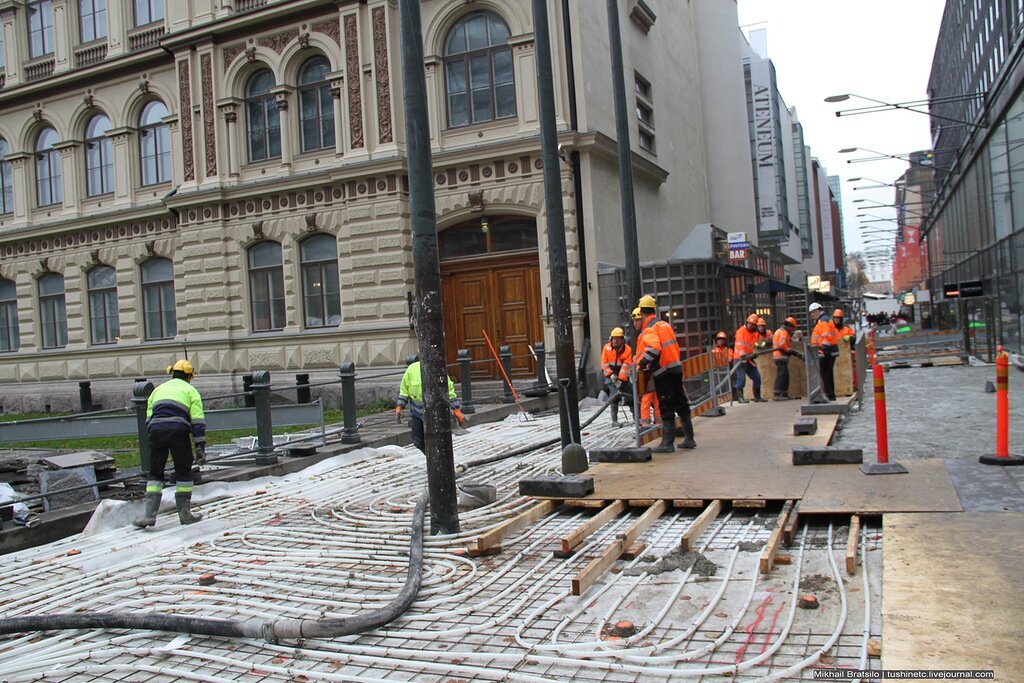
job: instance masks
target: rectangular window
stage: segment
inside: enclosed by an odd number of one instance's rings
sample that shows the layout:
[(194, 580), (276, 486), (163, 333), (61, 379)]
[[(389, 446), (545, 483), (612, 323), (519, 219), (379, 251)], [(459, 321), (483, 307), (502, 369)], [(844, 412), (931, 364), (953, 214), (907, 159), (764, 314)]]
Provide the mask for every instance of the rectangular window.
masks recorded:
[(105, 8), (106, 0), (79, 0), (80, 41), (86, 43), (107, 37), (106, 9)]
[(26, 7), (28, 19), (29, 41), (29, 50), (30, 58), (35, 58), (54, 53), (54, 38), (52, 0), (37, 0), (29, 3)]
[(164, 9), (164, 0), (134, 0), (135, 10), (135, 26), (138, 27), (163, 20), (165, 16)]
[(50, 295), (40, 297), (42, 345), (45, 349), (66, 347), (67, 343), (66, 307), (64, 294)]
[(280, 330), (284, 328), (286, 322), (285, 315), (285, 304), (282, 268), (277, 267), (254, 270), (250, 272), (250, 284), (252, 292), (252, 307), (253, 327), (254, 331), (265, 331)]
[(651, 154), (655, 154), (655, 131), (653, 101), (651, 83), (635, 72), (635, 84), (636, 110), (638, 121), (638, 138), (640, 147)]
[(17, 307), (16, 301), (4, 301), (0, 303), (0, 351), (14, 351), (19, 348), (20, 340), (20, 336)]

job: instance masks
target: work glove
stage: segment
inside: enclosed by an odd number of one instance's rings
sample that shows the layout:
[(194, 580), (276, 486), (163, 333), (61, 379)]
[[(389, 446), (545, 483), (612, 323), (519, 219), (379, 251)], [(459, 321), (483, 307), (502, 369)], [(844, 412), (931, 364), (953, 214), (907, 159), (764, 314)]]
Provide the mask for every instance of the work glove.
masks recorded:
[(454, 409), (453, 413), (456, 418), (459, 425), (460, 426), (464, 425), (467, 419), (463, 412), (459, 409)]
[(640, 371), (649, 371), (652, 363), (650, 359), (646, 358), (642, 358), (639, 364)]
[(401, 423), (402, 419), (402, 406), (396, 406), (395, 410), (396, 422), (397, 422)]
[(206, 461), (206, 450), (204, 444), (196, 444), (195, 451), (194, 464), (198, 466), (204, 465)]
[(623, 383), (622, 379), (618, 377), (613, 377), (612, 381), (616, 389), (620, 389)]

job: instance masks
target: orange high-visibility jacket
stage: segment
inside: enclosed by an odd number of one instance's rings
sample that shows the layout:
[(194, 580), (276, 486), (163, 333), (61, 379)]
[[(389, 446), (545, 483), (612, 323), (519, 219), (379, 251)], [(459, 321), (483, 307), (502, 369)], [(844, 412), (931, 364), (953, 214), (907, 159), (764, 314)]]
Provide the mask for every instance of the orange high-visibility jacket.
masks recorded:
[(719, 347), (715, 345), (712, 349), (712, 357), (716, 368), (717, 367), (726, 367), (730, 364), (734, 357), (733, 349), (727, 346)]
[(838, 338), (837, 330), (831, 320), (819, 320), (815, 325), (813, 329), (810, 344), (817, 347), (836, 346)]
[[(734, 359), (739, 360), (741, 356), (752, 354), (755, 352), (755, 344), (761, 339), (761, 335), (755, 330), (751, 331), (747, 329), (745, 324), (736, 331), (734, 339)], [(752, 358), (749, 362), (753, 362)]]
[(624, 344), (617, 352), (613, 347), (610, 341), (604, 345), (602, 352), (601, 359), (602, 370), (605, 377), (610, 378), (616, 376), (624, 381), (628, 381), (630, 369), (632, 364), (632, 349), (629, 344)]
[(856, 332), (850, 327), (846, 325), (842, 327), (837, 329), (837, 340), (843, 340), (846, 336), (850, 336), (851, 340), (856, 340)]
[(773, 359), (778, 360), (785, 360), (790, 355), (791, 349), (791, 335), (784, 325), (774, 332), (772, 343), (773, 349)]
[(637, 349), (635, 359), (638, 364), (645, 359), (650, 362), (653, 375), (658, 376), (671, 367), (681, 367), (681, 356), (680, 351), (674, 330), (670, 324), (662, 320), (658, 320), (656, 315), (652, 314), (645, 319), (642, 331), (637, 341)]

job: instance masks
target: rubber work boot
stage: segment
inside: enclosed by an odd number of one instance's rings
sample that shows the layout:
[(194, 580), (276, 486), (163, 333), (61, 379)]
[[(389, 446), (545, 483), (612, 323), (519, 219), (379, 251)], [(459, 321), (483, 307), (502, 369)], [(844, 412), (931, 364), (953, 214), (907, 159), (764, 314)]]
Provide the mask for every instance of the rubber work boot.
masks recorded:
[(733, 391), (734, 393), (734, 402), (743, 404), (748, 403), (747, 399), (744, 397), (742, 389), (736, 388), (734, 387)]
[(611, 407), (611, 418), (612, 426), (616, 428), (620, 427), (621, 425), (618, 418), (618, 407), (615, 403)]
[(159, 490), (155, 492), (146, 492), (144, 499), (145, 509), (144, 516), (138, 519), (133, 522), (134, 526), (140, 528), (144, 528), (154, 526), (156, 521), (156, 516), (158, 512), (162, 494)]
[(754, 401), (757, 402), (766, 402), (766, 399), (762, 398), (761, 394), (760, 389), (755, 389), (754, 392)]
[(688, 449), (694, 449), (697, 445), (694, 439), (694, 432), (692, 420), (690, 416), (686, 416), (683, 420), (682, 432), (683, 432), (684, 439), (680, 446), (681, 448)]
[(184, 525), (196, 523), (202, 519), (202, 514), (194, 514), (191, 510), (191, 492), (176, 492), (175, 501), (180, 524)]
[(674, 440), (675, 436), (675, 419), (663, 422), (662, 427), (662, 439), (659, 446), (652, 448), (652, 453), (670, 453), (675, 452)]

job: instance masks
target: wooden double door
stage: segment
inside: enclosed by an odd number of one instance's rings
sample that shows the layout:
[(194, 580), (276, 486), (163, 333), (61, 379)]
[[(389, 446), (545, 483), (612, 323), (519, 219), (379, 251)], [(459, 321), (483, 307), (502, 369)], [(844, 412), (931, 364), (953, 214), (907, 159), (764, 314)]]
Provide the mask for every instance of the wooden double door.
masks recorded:
[[(500, 371), (484, 336), (485, 330), (497, 352), (501, 344), (511, 346), (513, 378), (536, 376), (536, 366), (529, 349), (535, 342), (543, 340), (538, 254), (534, 253), (441, 263), (447, 359), (449, 364), (456, 364), (458, 349), (468, 349), (473, 361), (492, 360), (488, 363), (474, 362), (472, 367), (472, 379), (501, 379)], [(453, 367), (452, 376), (457, 378), (458, 370)]]

